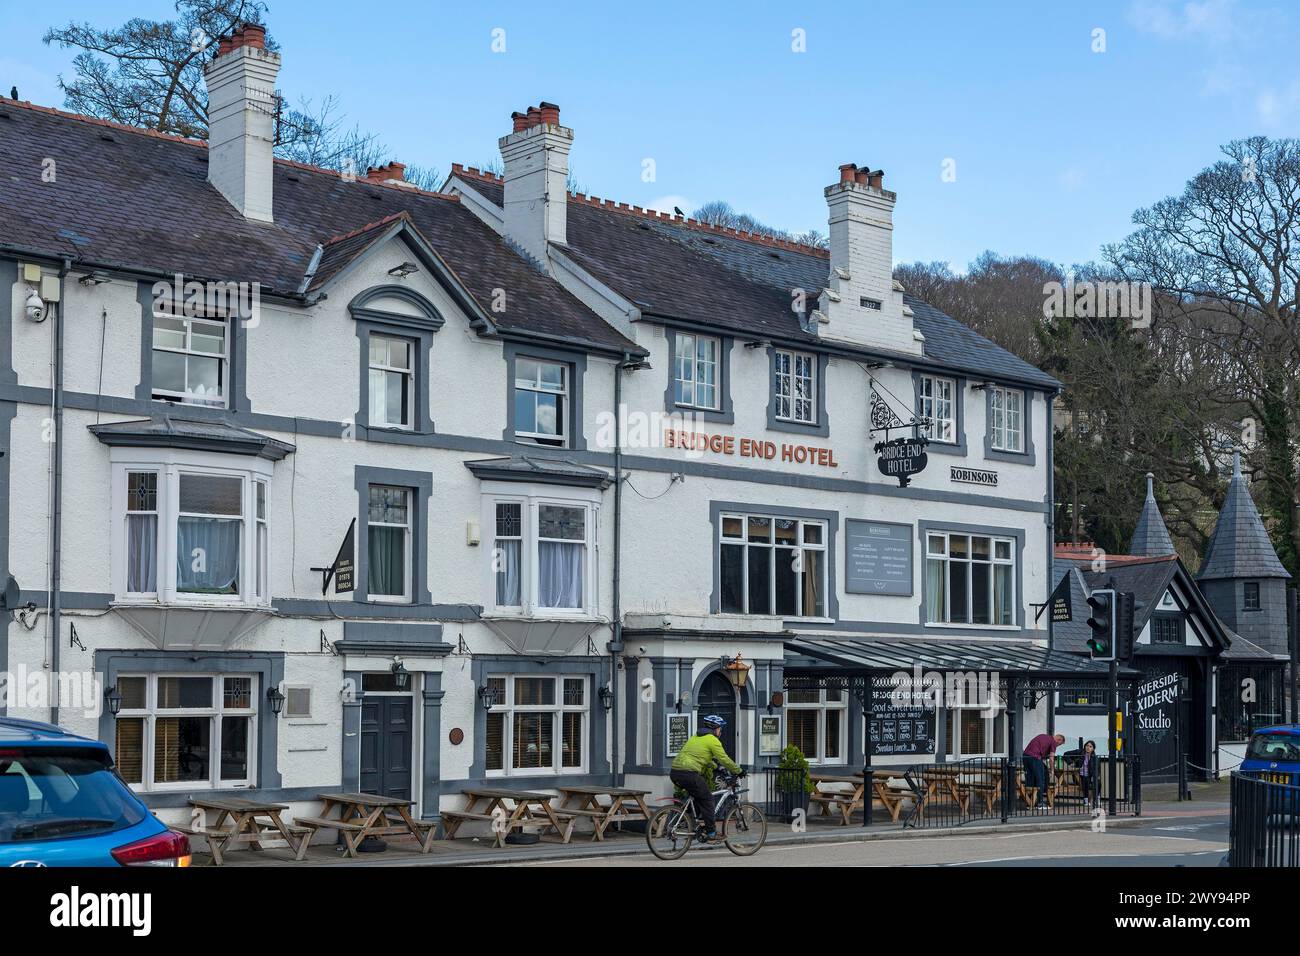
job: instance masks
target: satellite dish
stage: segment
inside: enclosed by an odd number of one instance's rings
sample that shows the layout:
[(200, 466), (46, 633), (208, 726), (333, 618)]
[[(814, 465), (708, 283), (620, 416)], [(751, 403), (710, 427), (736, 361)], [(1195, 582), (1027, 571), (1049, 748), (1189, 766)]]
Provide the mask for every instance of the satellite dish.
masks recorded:
[(19, 603), (21, 595), (21, 591), (19, 585), (11, 574), (7, 579), (0, 602), (1, 600), (5, 609), (11, 610), (17, 607)]

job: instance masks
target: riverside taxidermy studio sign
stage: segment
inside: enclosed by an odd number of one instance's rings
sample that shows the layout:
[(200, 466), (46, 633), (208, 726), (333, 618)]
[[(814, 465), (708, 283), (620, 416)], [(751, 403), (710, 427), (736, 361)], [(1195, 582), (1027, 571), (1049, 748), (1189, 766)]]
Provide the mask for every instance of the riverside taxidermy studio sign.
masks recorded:
[(888, 477), (897, 478), (901, 488), (909, 485), (911, 477), (923, 471), (928, 463), (928, 457), (925, 450), (929, 440), (923, 437), (905, 438), (875, 443), (874, 450), (878, 455), (878, 467), (881, 473)]

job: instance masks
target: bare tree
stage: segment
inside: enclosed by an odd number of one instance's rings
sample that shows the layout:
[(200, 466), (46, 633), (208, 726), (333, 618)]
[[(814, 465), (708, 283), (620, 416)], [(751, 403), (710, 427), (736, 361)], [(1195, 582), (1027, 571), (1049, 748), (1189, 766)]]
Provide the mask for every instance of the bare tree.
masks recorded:
[(1219, 403), (1244, 409), (1242, 434), (1233, 438), (1246, 449), (1279, 554), (1293, 574), (1300, 570), (1300, 488), (1295, 460), (1300, 448), (1300, 393), (1294, 383), (1300, 368), (1300, 326), (1297, 322), (1297, 279), (1300, 274), (1300, 140), (1255, 137), (1231, 142), (1221, 149), (1225, 157), (1195, 176), (1180, 195), (1167, 198), (1134, 214), (1137, 231), (1105, 251), (1113, 267), (1125, 278), (1161, 289), (1156, 321), (1167, 324), (1183, 353), (1218, 352), (1228, 360), (1217, 363), (1215, 389)]
[[(46, 31), (43, 42), (81, 51), (73, 59), (75, 76), (69, 80), (59, 77), (67, 108), (73, 111), (147, 129), (194, 138), (206, 138), (208, 118), (203, 66), (210, 57), (210, 46), (241, 22), (262, 23), (267, 7), (261, 0), (176, 0), (177, 18), (165, 22), (135, 18), (118, 27), (105, 29), (74, 22)], [(345, 124), (335, 96), (324, 96), (316, 108), (305, 98), (296, 109), (281, 102), (277, 111), (276, 151), (281, 157), (333, 169), (349, 168), (359, 174), (387, 159), (389, 151), (374, 135)], [(278, 50), (278, 45), (268, 36), (267, 49)]]

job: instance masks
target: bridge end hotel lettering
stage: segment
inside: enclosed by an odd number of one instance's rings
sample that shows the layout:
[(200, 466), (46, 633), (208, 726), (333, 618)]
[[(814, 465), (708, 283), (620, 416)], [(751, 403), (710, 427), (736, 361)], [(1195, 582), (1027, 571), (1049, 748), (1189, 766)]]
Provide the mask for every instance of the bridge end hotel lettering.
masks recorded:
[[(16, 582), (0, 638), (0, 672), (98, 674), (99, 698), (5, 696), (8, 714), (53, 721), (111, 744), (122, 776), (166, 819), (181, 820), (193, 794), (250, 790), (310, 811), (322, 789), (406, 795), (432, 820), (471, 784), (532, 789), (615, 780), (665, 793), (672, 754), (701, 712), (727, 716), (727, 748), (744, 764), (762, 767), (793, 743), (818, 767), (1018, 753), (1018, 738), (1048, 725), (1043, 698), (951, 699), (919, 716), (829, 677), (850, 672), (875, 682), (895, 671), (998, 671), (1003, 679), (1089, 665), (1051, 650), (1034, 610), (1051, 591), (1051, 405), (1059, 384), (914, 296), (891, 277), (894, 192), (866, 165), (827, 170), (828, 249), (741, 233), (564, 189), (574, 129), (546, 102), (501, 118), (502, 176), (456, 165), (440, 193), (413, 188), (396, 162), (352, 178), (274, 158), (268, 119), (250, 103), (273, 90), (281, 62), (252, 25), (223, 40), (204, 69), (212, 101), (247, 106), (214, 114), (211, 146), (0, 98), (0, 424), (0, 580)], [(667, 415), (677, 423), (640, 441), (597, 441), (602, 421), (634, 415)], [(174, 277), (258, 290), (251, 318), (213, 297), (185, 298)], [(907, 474), (881, 468), (875, 446), (903, 436)], [(75, 173), (41, 181), (44, 157)]]

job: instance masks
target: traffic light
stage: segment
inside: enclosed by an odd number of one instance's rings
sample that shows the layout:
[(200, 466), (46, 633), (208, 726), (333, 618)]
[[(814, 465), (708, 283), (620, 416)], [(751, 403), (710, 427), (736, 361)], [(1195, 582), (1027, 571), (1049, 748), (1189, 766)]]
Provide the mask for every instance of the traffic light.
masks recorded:
[(1116, 592), (1112, 589), (1097, 589), (1086, 599), (1091, 613), (1086, 623), (1091, 632), (1087, 644), (1094, 660), (1116, 660), (1115, 624)]
[(1133, 656), (1133, 637), (1135, 606), (1134, 594), (1130, 592), (1118, 592), (1116, 596), (1115, 615), (1115, 622), (1117, 659), (1123, 661), (1131, 661)]

